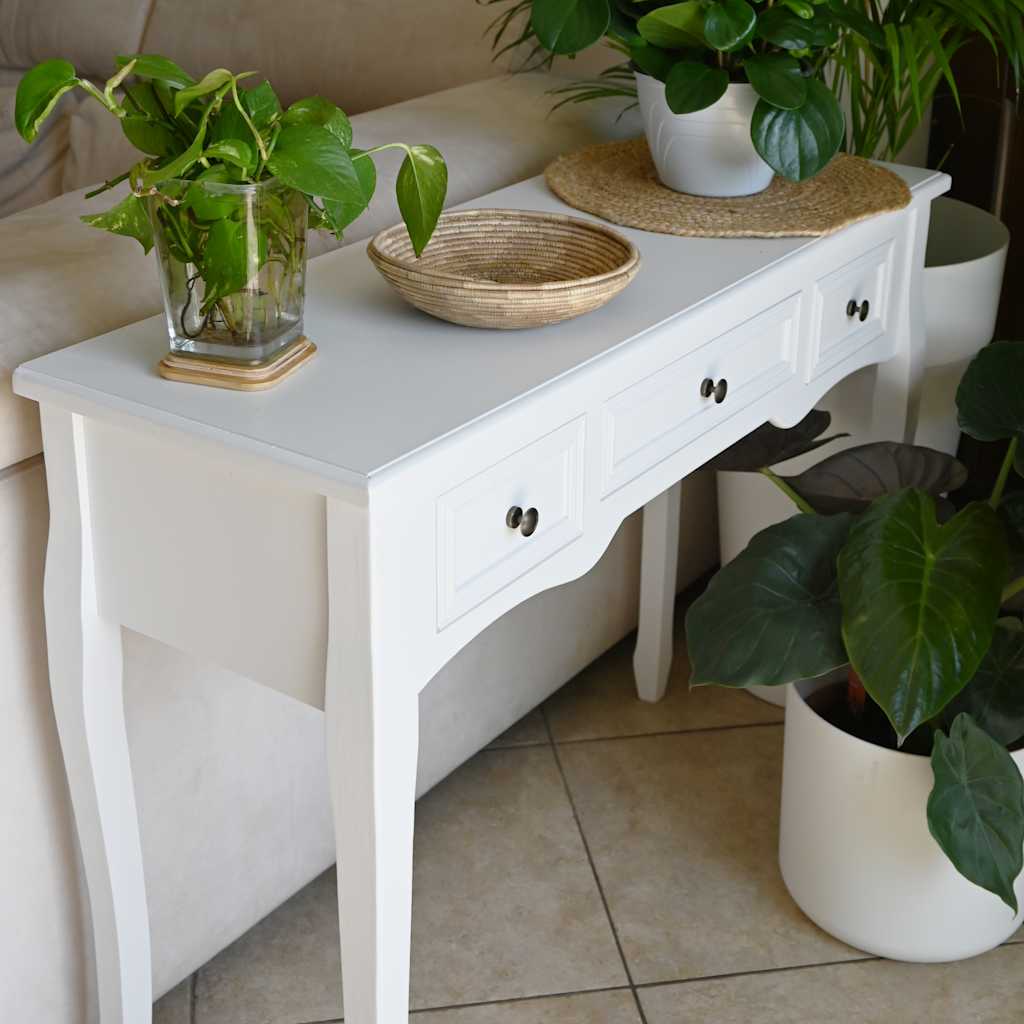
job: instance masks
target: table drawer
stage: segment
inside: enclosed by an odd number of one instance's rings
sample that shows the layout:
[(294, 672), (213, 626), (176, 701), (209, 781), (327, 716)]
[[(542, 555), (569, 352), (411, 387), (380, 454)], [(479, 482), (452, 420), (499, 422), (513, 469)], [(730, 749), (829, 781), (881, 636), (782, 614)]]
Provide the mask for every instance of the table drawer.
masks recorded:
[[(602, 416), (602, 497), (610, 494), (797, 374), (800, 296), (796, 293), (615, 395), (604, 404)], [(725, 393), (708, 393), (707, 381), (718, 387), (725, 381)]]
[(888, 327), (895, 245), (894, 239), (889, 239), (816, 281), (813, 294), (812, 327), (807, 380), (813, 380), (847, 358), (886, 334)]
[[(437, 500), (437, 592), (438, 626), (440, 630), (576, 540), (583, 533), (585, 416), (578, 417), (440, 496)], [(528, 524), (518, 527), (508, 525), (507, 518), (512, 508), (538, 511), (536, 527), (530, 534)]]

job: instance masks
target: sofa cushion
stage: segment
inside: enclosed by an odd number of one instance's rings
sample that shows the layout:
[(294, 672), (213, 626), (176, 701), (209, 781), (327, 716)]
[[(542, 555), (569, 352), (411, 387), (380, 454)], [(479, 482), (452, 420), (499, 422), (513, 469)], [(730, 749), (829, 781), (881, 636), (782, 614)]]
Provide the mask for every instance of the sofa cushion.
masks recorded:
[[(125, 194), (122, 188), (88, 201), (80, 189), (0, 221), (0, 469), (40, 452), (41, 446), (36, 406), (11, 392), (11, 374), (21, 362), (158, 313), (162, 304), (152, 258), (145, 258), (135, 241), (82, 225), (78, 215), (108, 208)], [(622, 102), (568, 106), (549, 116), (551, 98), (545, 92), (559, 81), (541, 73), (485, 80), (354, 117), (355, 140), (363, 148), (389, 141), (430, 141), (442, 150), (450, 167), (449, 204), (463, 202), (538, 173), (558, 154), (614, 134), (638, 133), (638, 124), (631, 118), (617, 119)], [(345, 241), (357, 242), (399, 219), (392, 185), (402, 158), (399, 152), (380, 154), (378, 191), (371, 209), (351, 227)], [(310, 244), (311, 253), (323, 252), (337, 244), (331, 237), (318, 235)], [(95, 122), (117, 132), (116, 123)]]

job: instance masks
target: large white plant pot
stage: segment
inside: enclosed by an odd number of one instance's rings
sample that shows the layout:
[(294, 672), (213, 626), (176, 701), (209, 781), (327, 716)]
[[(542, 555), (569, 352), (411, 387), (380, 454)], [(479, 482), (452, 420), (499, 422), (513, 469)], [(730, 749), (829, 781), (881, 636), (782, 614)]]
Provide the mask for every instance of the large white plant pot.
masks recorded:
[(722, 98), (708, 108), (692, 114), (678, 115), (672, 112), (666, 101), (664, 84), (648, 75), (636, 74), (638, 99), (647, 138), (659, 179), (671, 189), (689, 194), (717, 197), (742, 196), (763, 191), (772, 181), (773, 171), (757, 154), (750, 137), (751, 116), (759, 98), (752, 86), (742, 83), (730, 84)]
[[(996, 897), (959, 875), (929, 833), (925, 809), (933, 781), (929, 758), (886, 749), (851, 737), (829, 724), (806, 704), (804, 697), (821, 684), (812, 682), (788, 686), (780, 838), (780, 868), (790, 895), (809, 918), (833, 936), (865, 952), (892, 959), (923, 962), (955, 961), (985, 952), (1009, 938), (1024, 920), (1024, 912), (1015, 915)], [(1024, 904), (1024, 879), (1021, 875), (1015, 885), (1018, 901)], [(1024, 751), (1012, 755), (1019, 768), (1024, 767)]]

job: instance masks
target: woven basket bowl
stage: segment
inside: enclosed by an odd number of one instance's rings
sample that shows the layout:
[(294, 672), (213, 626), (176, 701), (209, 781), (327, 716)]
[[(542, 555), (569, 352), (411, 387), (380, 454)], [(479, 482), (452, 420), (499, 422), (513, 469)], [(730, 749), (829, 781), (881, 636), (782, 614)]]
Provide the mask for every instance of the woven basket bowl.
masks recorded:
[(379, 271), (410, 304), (440, 319), (465, 326), (507, 329), (531, 328), (556, 323), (591, 311), (605, 304), (630, 282), (639, 268), (639, 252), (624, 236), (600, 225), (568, 216), (517, 210), (483, 209), (444, 213), (424, 254), (416, 259), (404, 224), (380, 232), (368, 246), (368, 255)]

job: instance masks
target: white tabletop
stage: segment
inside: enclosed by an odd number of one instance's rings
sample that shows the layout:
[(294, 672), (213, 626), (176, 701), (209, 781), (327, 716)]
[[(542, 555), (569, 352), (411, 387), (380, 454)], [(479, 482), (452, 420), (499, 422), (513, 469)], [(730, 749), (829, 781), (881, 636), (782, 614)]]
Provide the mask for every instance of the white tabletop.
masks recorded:
[[(155, 370), (168, 345), (164, 317), (158, 316), (23, 364), (16, 374), (15, 390), (29, 397), (39, 397), (35, 384), (76, 395), (98, 405), (253, 450), (269, 458), (320, 472), (336, 481), (357, 482), (549, 383), (818, 241), (814, 239), (690, 239), (619, 228), (639, 247), (643, 264), (632, 285), (602, 309), (567, 323), (534, 330), (509, 332), (465, 328), (438, 321), (404, 304), (367, 260), (362, 242), (310, 261), (304, 329), (320, 348), (315, 361), (278, 387), (265, 393), (240, 393), (166, 381)], [(559, 202), (539, 176), (464, 205), (579, 213)], [(915, 191), (923, 191), (945, 177), (927, 169), (895, 168)]]

